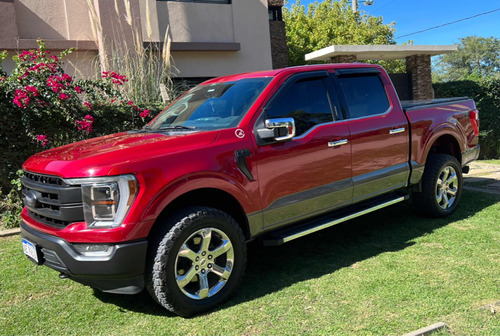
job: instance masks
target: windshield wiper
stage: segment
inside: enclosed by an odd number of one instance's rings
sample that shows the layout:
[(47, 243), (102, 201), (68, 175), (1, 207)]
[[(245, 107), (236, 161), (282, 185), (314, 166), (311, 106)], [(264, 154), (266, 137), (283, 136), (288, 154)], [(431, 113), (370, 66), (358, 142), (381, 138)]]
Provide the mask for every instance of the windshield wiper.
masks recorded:
[(167, 126), (161, 127), (157, 130), (190, 130), (194, 130), (197, 128), (193, 126), (188, 126), (176, 125), (174, 126)]

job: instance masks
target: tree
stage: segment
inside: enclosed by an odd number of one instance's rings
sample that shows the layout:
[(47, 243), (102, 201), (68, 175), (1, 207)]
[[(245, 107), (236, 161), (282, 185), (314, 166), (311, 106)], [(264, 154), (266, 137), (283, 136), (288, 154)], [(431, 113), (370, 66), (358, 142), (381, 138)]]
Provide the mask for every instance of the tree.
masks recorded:
[(444, 82), (448, 81), (465, 80), (479, 80), (485, 78), (500, 78), (500, 39), (493, 37), (488, 38), (475, 36), (469, 36), (461, 39), (457, 47), (457, 51), (440, 56), (435, 65), (435, 70), (433, 76), (435, 81), (440, 81)]
[(394, 37), (394, 23), (384, 24), (382, 17), (377, 17), (353, 11), (347, 0), (336, 1), (332, 0), (326, 0), (322, 2), (311, 3), (306, 10), (299, 0), (294, 4), (292, 4), (290, 9), (284, 8), (283, 17), (286, 24), (287, 41), (290, 65), (301, 65), (306, 63), (304, 57), (307, 53), (336, 44), (341, 45), (388, 44), (395, 44)]

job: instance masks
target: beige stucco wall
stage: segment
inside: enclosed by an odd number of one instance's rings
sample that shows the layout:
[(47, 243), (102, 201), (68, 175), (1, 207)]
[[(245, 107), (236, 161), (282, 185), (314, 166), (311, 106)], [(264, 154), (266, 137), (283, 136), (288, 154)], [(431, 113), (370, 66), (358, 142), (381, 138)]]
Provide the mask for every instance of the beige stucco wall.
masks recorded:
[[(152, 25), (152, 42), (162, 42), (168, 26), (170, 30), (170, 36), (173, 42), (198, 43), (213, 44), (226, 51), (185, 51), (176, 50), (171, 53), (177, 70), (176, 75), (180, 77), (212, 77), (235, 73), (271, 69), (272, 65), (271, 48), (267, 7), (267, 0), (232, 0), (232, 4), (216, 4), (147, 0), (130, 0), (134, 25), (144, 41), (149, 41), (147, 26)], [(48, 49), (59, 50), (75, 46), (79, 52), (74, 54), (69, 58), (82, 57), (82, 69), (90, 69), (90, 59), (95, 57), (98, 51), (107, 50), (100, 39), (96, 45), (89, 18), (86, 0), (14, 0), (5, 2), (0, 1), (0, 49), (17, 50), (36, 48), (35, 38), (45, 39)], [(101, 23), (108, 45), (117, 40), (131, 45), (135, 35), (124, 32), (122, 22), (113, 19), (114, 11), (114, 0), (93, 0), (97, 12), (101, 17)], [(118, 0), (120, 10), (123, 14), (123, 0)], [(150, 20), (147, 19), (146, 4), (149, 4)], [(7, 61), (4, 68), (10, 69), (13, 65)], [(92, 70), (84, 70), (83, 73), (94, 74)], [(73, 73), (72, 67), (67, 69)], [(240, 50), (234, 50), (238, 45)]]
[(161, 1), (157, 3), (157, 9), (160, 33), (164, 36), (167, 26), (169, 26), (171, 38), (173, 42), (234, 42), (233, 6), (235, 5), (225, 4), (214, 4), (198, 3), (176, 2)]
[(65, 0), (45, 0), (41, 1), (25, 0), (15, 0), (14, 3), (15, 8), (17, 25), (20, 39), (36, 39), (40, 37), (48, 39), (87, 40), (94, 40), (88, 14), (88, 8), (85, 1)]
[(240, 51), (174, 51), (172, 54), (178, 77), (212, 77), (242, 72), (272, 69), (271, 49), (267, 8), (267, 0), (233, 0), (231, 5), (174, 2), (158, 2), (158, 18), (160, 30), (160, 38), (163, 39), (166, 27), (170, 24), (172, 42), (235, 42), (240, 44)]
[[(79, 79), (90, 78), (98, 76), (98, 72), (97, 68), (99, 60), (98, 58), (97, 51), (76, 51), (64, 57), (62, 66), (66, 73), (72, 76), (75, 76)], [(9, 51), (7, 59), (2, 62), (2, 66), (7, 73), (10, 73), (13, 69), (15, 64), (12, 57), (18, 53), (14, 51)], [(57, 55), (58, 51), (51, 51), (51, 53)]]

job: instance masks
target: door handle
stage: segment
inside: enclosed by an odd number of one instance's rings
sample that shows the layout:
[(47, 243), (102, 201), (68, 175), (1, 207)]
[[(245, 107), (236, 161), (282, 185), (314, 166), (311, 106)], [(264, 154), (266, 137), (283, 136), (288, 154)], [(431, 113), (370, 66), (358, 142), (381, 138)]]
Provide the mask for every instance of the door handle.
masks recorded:
[(328, 147), (334, 147), (347, 144), (348, 142), (348, 140), (347, 139), (343, 139), (341, 140), (330, 142), (328, 142)]
[(389, 135), (390, 133), (391, 135), (401, 133), (405, 131), (405, 128), (403, 127), (401, 128), (392, 129), (389, 131)]

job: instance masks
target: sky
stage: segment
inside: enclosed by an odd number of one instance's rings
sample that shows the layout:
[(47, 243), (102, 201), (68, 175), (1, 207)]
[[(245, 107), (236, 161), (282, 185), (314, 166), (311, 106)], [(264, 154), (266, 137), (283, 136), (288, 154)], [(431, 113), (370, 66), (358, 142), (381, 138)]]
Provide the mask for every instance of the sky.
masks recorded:
[[(373, 0), (373, 5), (367, 6), (363, 4), (362, 0), (358, 0), (359, 4), (359, 10), (374, 16), (382, 16), (385, 24), (395, 22), (396, 31), (395, 35), (397, 44), (413, 40), (414, 45), (440, 45), (459, 44), (460, 38), (474, 35), (484, 37), (493, 37), (500, 38), (500, 0), (484, 0), (480, 1), (468, 0)], [(402, 36), (463, 19), (490, 11), (494, 12), (420, 33), (409, 36)], [(302, 4), (306, 6), (314, 0), (301, 0)], [(297, 2), (295, 0), (288, 0), (289, 4)]]

